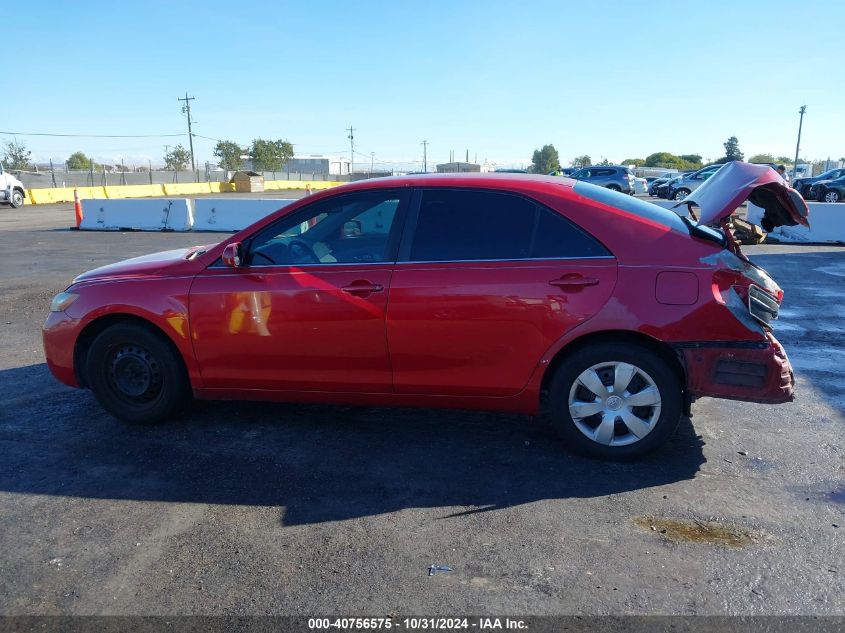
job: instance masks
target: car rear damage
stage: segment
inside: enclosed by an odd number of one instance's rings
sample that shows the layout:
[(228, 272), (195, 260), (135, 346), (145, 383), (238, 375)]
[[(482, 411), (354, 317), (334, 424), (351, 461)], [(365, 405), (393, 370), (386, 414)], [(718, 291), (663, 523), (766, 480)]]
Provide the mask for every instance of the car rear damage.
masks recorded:
[[(726, 225), (731, 215), (746, 199), (764, 208), (763, 227), (769, 231), (778, 226), (809, 225), (807, 205), (798, 193), (786, 185), (775, 171), (766, 166), (735, 162), (727, 164), (708, 181), (681, 203), (689, 206), (690, 214), (697, 222), (696, 226), (720, 226), (725, 236), (725, 249), (701, 259), (702, 264), (713, 266), (712, 291), (715, 301), (723, 306), (749, 334), (747, 341), (712, 341), (675, 344), (675, 349), (686, 367), (688, 396), (692, 399), (704, 396), (773, 404), (792, 401), (794, 397), (794, 374), (784, 348), (772, 334), (772, 322), (777, 319), (784, 293), (767, 272), (746, 258)], [(698, 219), (693, 208), (698, 206)]]

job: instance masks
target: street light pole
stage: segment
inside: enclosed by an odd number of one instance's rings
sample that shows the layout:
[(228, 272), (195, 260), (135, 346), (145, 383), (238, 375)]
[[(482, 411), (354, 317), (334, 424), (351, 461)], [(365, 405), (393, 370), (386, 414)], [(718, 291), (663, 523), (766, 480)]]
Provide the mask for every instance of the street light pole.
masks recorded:
[(423, 171), (427, 173), (427, 146), (428, 142), (427, 140), (423, 140), (421, 144), (422, 144), (424, 153), (423, 157), (423, 161), (424, 165)]
[(800, 146), (801, 134), (803, 121), (803, 117), (806, 111), (806, 105), (802, 105), (799, 111), (800, 115), (798, 137), (796, 147), (795, 158), (793, 166), (793, 172), (792, 176), (793, 184), (797, 174), (797, 169), (799, 152)]

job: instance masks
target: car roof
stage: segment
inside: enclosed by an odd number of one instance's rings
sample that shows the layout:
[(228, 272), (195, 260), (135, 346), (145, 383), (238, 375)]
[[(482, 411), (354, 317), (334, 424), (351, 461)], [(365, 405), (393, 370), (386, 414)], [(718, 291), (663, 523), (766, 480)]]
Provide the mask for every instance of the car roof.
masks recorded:
[(433, 173), (383, 177), (356, 181), (326, 190), (325, 193), (347, 191), (353, 191), (405, 187), (454, 187), (473, 188), (514, 189), (522, 191), (551, 192), (560, 193), (562, 187), (570, 191), (575, 181), (566, 177), (528, 174), (495, 172), (469, 172), (467, 173)]

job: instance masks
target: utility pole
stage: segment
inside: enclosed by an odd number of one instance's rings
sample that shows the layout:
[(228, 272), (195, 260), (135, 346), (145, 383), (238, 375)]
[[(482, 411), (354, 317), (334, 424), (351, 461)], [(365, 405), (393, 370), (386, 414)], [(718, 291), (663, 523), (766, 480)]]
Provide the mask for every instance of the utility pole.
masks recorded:
[(806, 105), (802, 105), (799, 110), (800, 115), (798, 137), (796, 146), (795, 161), (794, 159), (792, 179), (794, 183), (794, 181), (797, 174), (797, 169), (801, 135), (803, 121), (803, 117), (806, 111)]
[(354, 170), (354, 133), (355, 129), (351, 126), (347, 129), (349, 133), (348, 137), (350, 141), (350, 177)]
[(374, 152), (371, 152), (371, 175), (374, 171)]
[(192, 171), (196, 171), (193, 144), (192, 125), (190, 101), (196, 99), (193, 97), (189, 97), (187, 91), (185, 94), (185, 98), (178, 98), (177, 100), (186, 102), (182, 109), (187, 115), (188, 128), (189, 142), (191, 157)]
[(427, 173), (427, 146), (428, 142), (427, 140), (423, 140), (421, 144), (422, 144), (424, 153), (423, 158), (424, 167), (423, 171)]

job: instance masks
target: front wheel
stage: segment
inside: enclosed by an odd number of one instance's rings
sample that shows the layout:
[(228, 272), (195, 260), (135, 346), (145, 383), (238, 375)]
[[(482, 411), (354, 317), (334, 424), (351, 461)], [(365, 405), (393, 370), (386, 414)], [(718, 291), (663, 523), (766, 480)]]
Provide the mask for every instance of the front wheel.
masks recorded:
[(829, 190), (824, 195), (824, 202), (831, 203), (836, 203), (840, 201), (840, 196), (838, 192), (833, 190)]
[(687, 189), (682, 188), (675, 192), (673, 199), (677, 201), (681, 201), (685, 199), (691, 192)]
[(121, 323), (107, 328), (94, 339), (87, 356), (86, 370), (89, 386), (102, 407), (116, 417), (130, 422), (141, 423), (152, 423), (160, 421), (172, 415), (187, 398), (189, 393), (189, 384), (183, 364), (177, 353), (163, 336), (142, 325), (133, 323)]
[(24, 197), (23, 193), (19, 190), (13, 190), (11, 196), (10, 203), (13, 208), (17, 208), (21, 207), (24, 203)]
[(607, 185), (607, 188), (613, 191), (620, 192), (621, 192), (621, 188), (617, 185), (613, 184), (609, 184), (611, 185)]
[(556, 370), (550, 384), (549, 400), (551, 423), (568, 445), (577, 452), (602, 459), (628, 459), (643, 456), (667, 441), (677, 427), (682, 411), (683, 397), (681, 384), (676, 374), (660, 356), (646, 348), (631, 344), (600, 343), (589, 346), (566, 358)]

